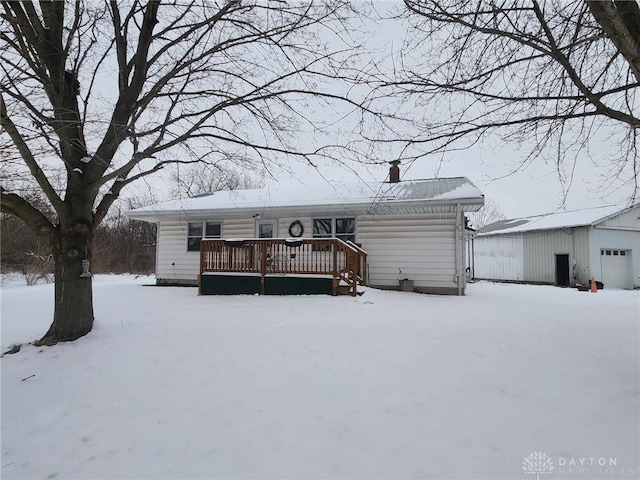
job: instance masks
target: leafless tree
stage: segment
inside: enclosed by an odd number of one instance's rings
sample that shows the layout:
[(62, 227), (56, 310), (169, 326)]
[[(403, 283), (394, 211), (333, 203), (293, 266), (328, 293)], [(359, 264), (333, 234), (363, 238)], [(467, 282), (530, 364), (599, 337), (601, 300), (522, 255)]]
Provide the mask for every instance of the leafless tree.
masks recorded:
[(187, 165), (181, 165), (177, 164), (172, 170), (169, 179), (171, 186), (171, 194), (172, 198), (181, 198), (194, 196), (221, 190), (232, 190), (258, 188), (261, 186), (260, 180), (252, 177), (248, 174), (234, 170), (228, 170), (215, 164), (201, 163)]
[[(91, 331), (93, 323), (92, 281), (82, 276), (82, 260), (91, 260), (95, 231), (124, 187), (171, 164), (249, 160), (264, 166), (284, 155), (294, 155), (311, 161), (314, 155), (329, 155), (328, 150), (312, 147), (306, 152), (291, 147), (289, 137), (301, 123), (308, 130), (315, 125), (313, 109), (328, 108), (335, 100), (359, 107), (336, 90), (352, 48), (343, 21), (351, 13), (348, 0), (312, 0), (298, 2), (238, 0), (167, 2), (160, 1), (102, 2), (23, 1), (3, 0), (0, 116), (3, 133), (0, 149), (3, 159), (1, 210), (20, 218), (51, 247), (55, 264), (55, 305), (53, 323), (40, 342), (72, 341)], [(45, 196), (55, 215), (50, 219), (19, 190), (4, 183), (8, 171), (12, 181), (30, 177)], [(319, 31), (332, 32), (340, 41), (329, 44), (319, 41)], [(61, 173), (63, 181), (59, 188), (51, 179)]]
[(122, 273), (149, 274), (153, 273), (155, 265), (155, 253), (157, 230), (157, 225), (150, 223), (128, 219), (124, 212), (130, 209), (155, 203), (152, 199), (151, 201), (139, 197), (134, 198), (121, 199), (113, 205), (108, 214), (96, 230), (93, 241), (93, 260), (91, 268), (93, 273)]
[(483, 207), (478, 211), (469, 213), (470, 225), (473, 229), (478, 229), (495, 222), (507, 219), (498, 203), (491, 199), (485, 199)]
[[(634, 198), (637, 194), (639, 160), (637, 146), (640, 123), (639, 89), (640, 71), (640, 9), (637, 1), (600, 0), (578, 1), (554, 0), (405, 0), (399, 15), (412, 23), (407, 42), (396, 56), (392, 72), (376, 71), (379, 87), (376, 97), (398, 96), (412, 102), (414, 113), (426, 112), (405, 135), (391, 140), (405, 146), (405, 155), (417, 157), (466, 148), (494, 133), (526, 155), (516, 168), (524, 168), (532, 162), (553, 161), (566, 190), (570, 187), (576, 162), (592, 162), (603, 178), (602, 189), (628, 188)], [(591, 156), (589, 142), (596, 134), (605, 137), (614, 151), (605, 158)]]

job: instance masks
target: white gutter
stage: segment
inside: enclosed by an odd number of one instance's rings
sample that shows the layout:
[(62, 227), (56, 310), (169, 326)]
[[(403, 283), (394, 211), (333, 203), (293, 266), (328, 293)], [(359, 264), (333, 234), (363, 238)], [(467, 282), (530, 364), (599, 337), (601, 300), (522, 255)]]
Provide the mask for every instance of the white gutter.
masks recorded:
[[(248, 215), (252, 216), (258, 214), (262, 216), (268, 215), (279, 216), (308, 216), (316, 212), (332, 212), (339, 213), (350, 212), (360, 215), (371, 215), (393, 213), (398, 210), (407, 209), (421, 209), (442, 206), (455, 206), (458, 210), (462, 205), (473, 207), (474, 212), (483, 205), (483, 198), (472, 198), (468, 199), (458, 199), (454, 201), (438, 200), (387, 201), (382, 203), (315, 204), (284, 206), (258, 206), (218, 209), (214, 208), (206, 209), (191, 209), (185, 208), (170, 210), (155, 210), (148, 208), (133, 210), (124, 213), (130, 219), (154, 222), (165, 220), (181, 220), (213, 218), (219, 219), (226, 218), (236, 218)], [(472, 211), (472, 207), (467, 210)]]
[(596, 229), (609, 230), (629, 231), (634, 232), (640, 232), (640, 229), (632, 227), (625, 227), (609, 226), (595, 225), (592, 227)]

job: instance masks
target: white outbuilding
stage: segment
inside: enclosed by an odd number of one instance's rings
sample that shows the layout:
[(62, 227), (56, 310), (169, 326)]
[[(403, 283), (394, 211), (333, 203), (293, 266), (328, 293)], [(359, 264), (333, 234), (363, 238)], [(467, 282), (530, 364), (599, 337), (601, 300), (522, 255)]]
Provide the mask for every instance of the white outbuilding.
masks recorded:
[(640, 288), (640, 203), (630, 207), (608, 206), (500, 221), (479, 229), (472, 242), (473, 262), (473, 276), (477, 279), (572, 286), (578, 284), (587, 284), (592, 277), (604, 284), (604, 288), (619, 289)]

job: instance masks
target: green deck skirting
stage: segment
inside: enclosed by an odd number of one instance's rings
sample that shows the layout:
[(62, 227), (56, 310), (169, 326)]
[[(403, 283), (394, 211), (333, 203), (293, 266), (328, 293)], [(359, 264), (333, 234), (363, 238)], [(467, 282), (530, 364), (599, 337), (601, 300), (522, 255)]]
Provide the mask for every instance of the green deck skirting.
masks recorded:
[[(298, 276), (288, 276), (284, 277), (265, 277), (265, 294), (270, 295), (320, 294), (332, 295), (332, 278), (326, 278), (308, 277)], [(202, 295), (222, 295), (255, 294), (260, 292), (260, 276), (210, 275), (205, 274), (201, 276), (201, 287), (200, 291)]]
[(332, 279), (328, 278), (290, 277), (265, 277), (265, 294), (274, 295), (316, 294), (332, 294)]
[(200, 291), (201, 295), (226, 295), (249, 294), (257, 294), (260, 290), (260, 276), (243, 276), (221, 275), (202, 275)]

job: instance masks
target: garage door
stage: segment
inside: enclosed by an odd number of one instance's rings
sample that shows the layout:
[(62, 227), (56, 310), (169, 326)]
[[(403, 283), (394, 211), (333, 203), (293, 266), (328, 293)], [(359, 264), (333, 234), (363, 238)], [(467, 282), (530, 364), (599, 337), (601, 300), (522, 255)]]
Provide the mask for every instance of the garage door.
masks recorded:
[(601, 249), (602, 275), (602, 280), (606, 289), (613, 288), (632, 288), (631, 261), (631, 252), (627, 250), (609, 249)]

